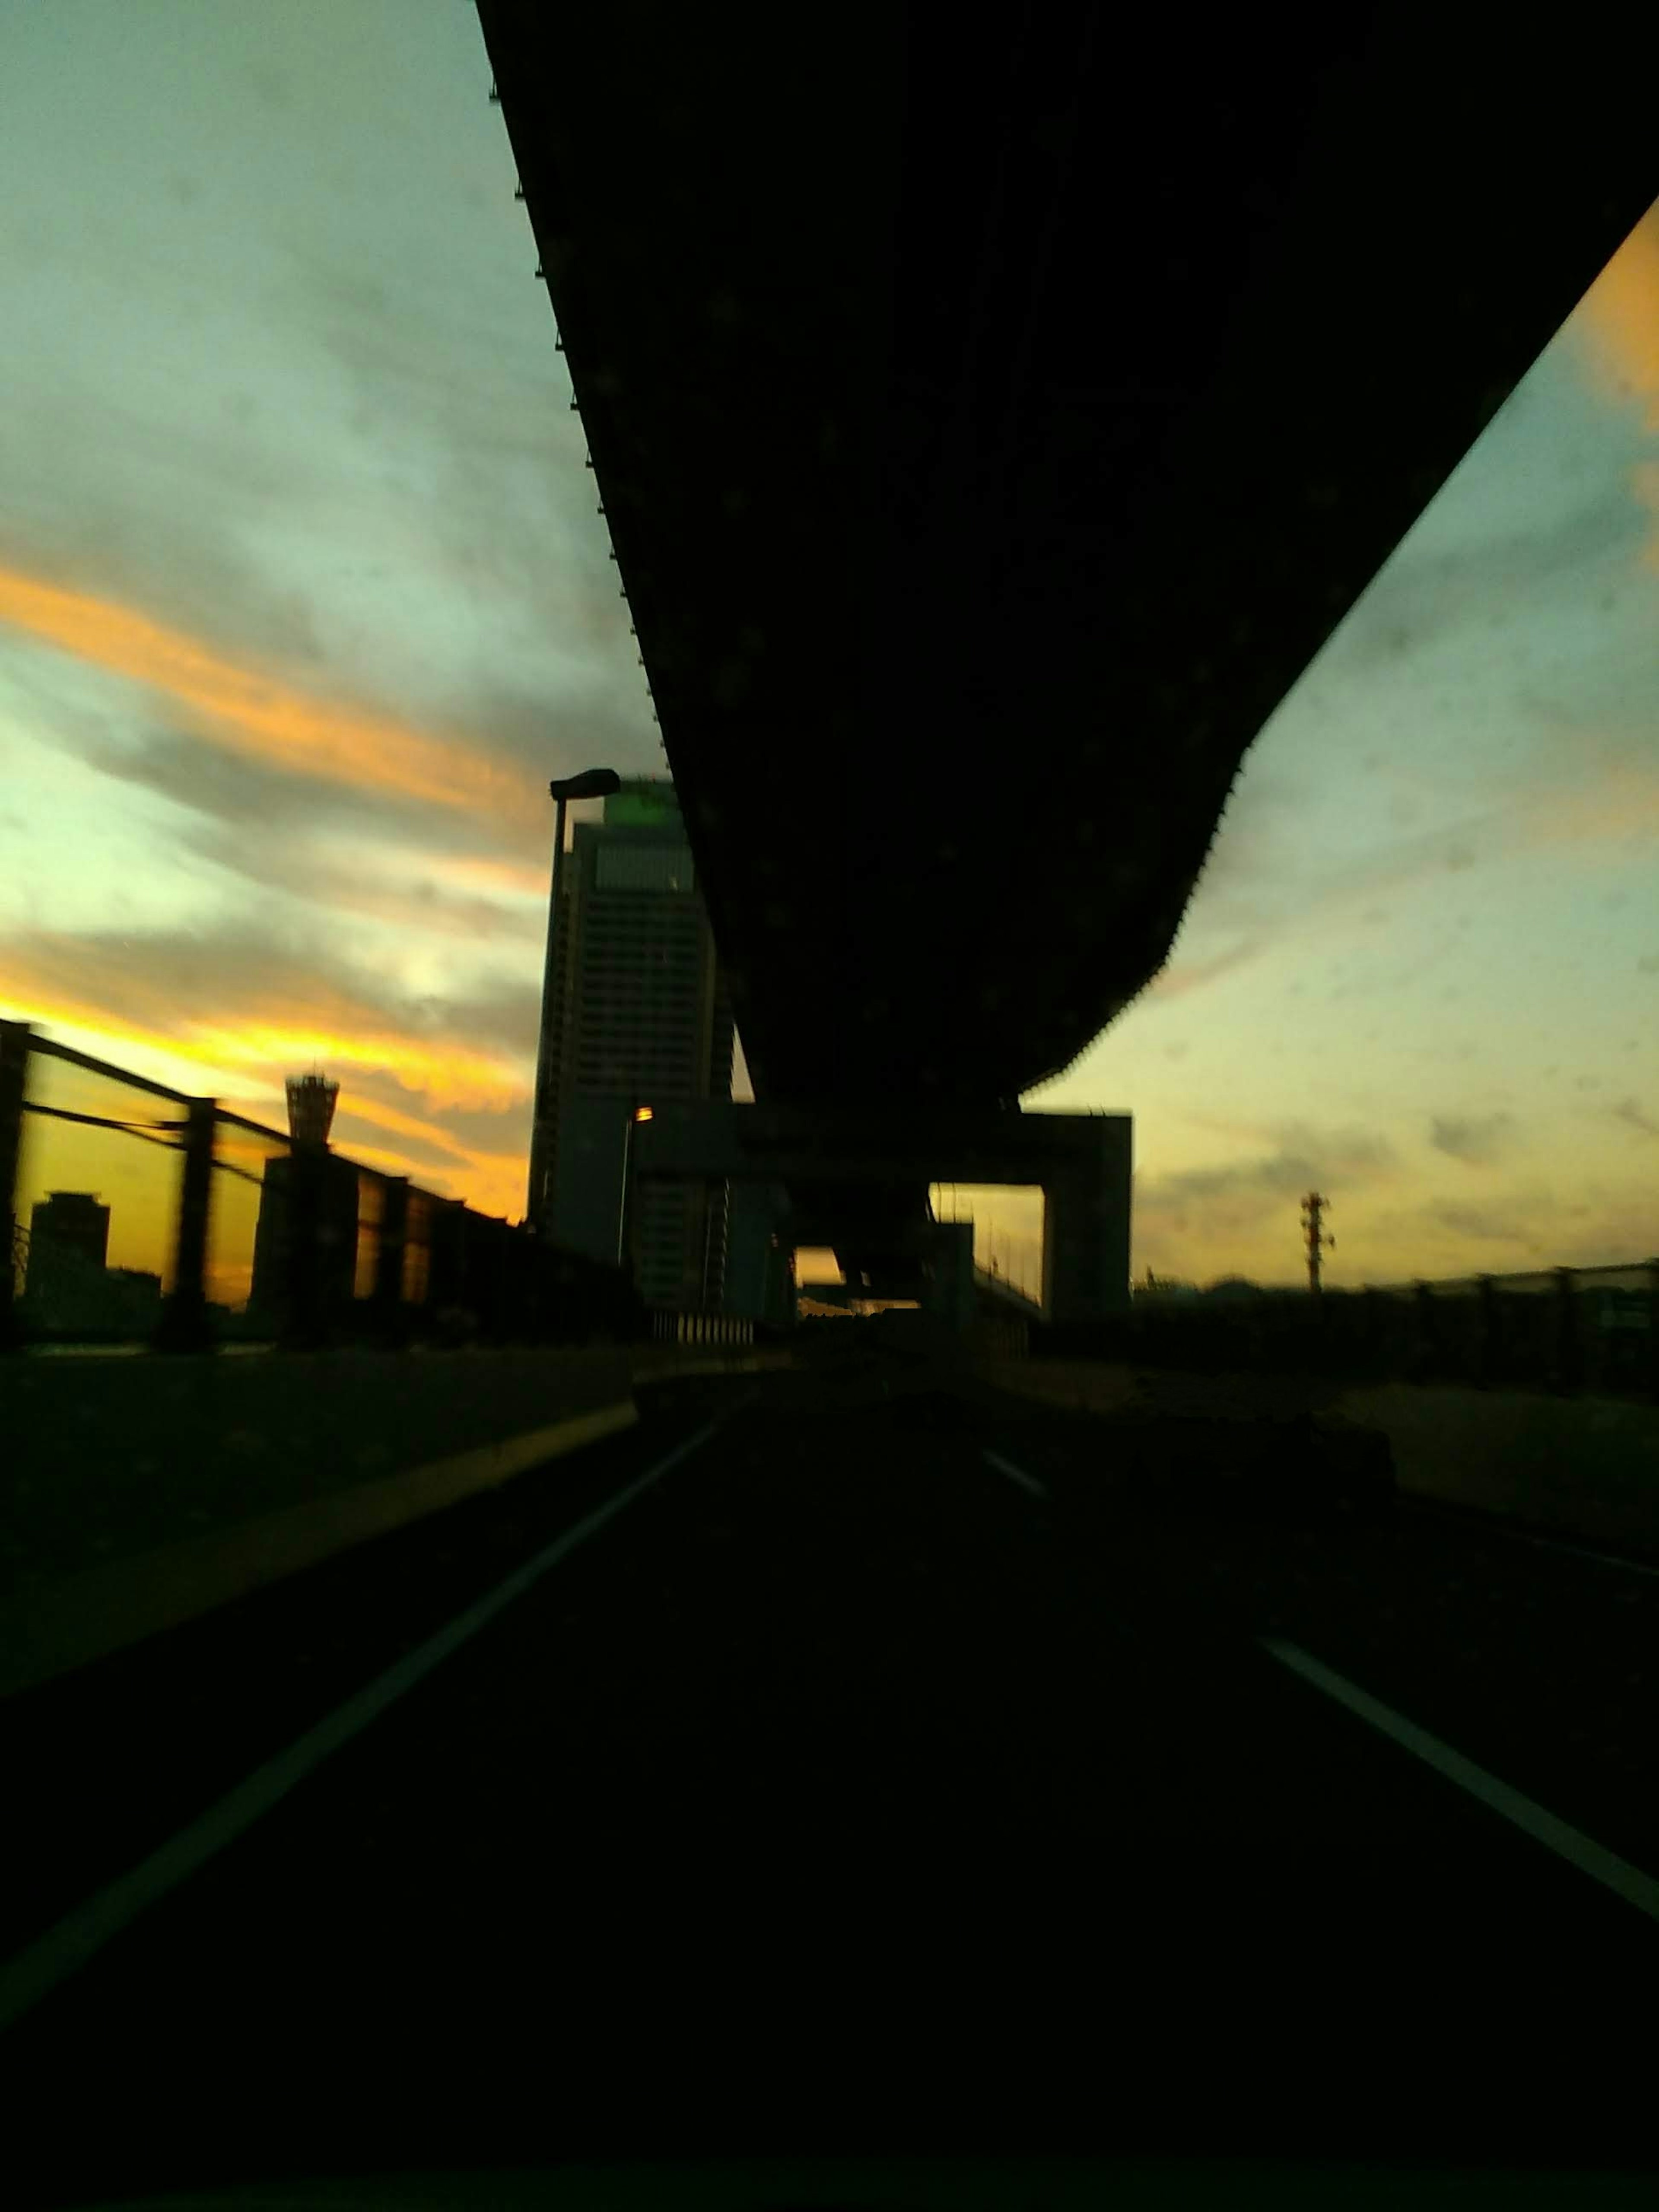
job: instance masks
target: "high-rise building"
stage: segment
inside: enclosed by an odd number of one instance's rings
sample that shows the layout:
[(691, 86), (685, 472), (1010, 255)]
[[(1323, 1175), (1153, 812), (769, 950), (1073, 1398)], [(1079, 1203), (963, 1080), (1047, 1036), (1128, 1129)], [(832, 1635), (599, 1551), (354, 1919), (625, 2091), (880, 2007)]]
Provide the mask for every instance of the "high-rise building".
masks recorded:
[(723, 1298), (729, 1194), (726, 1184), (636, 1181), (623, 1223), (631, 1119), (636, 1109), (680, 1100), (731, 1097), (734, 1024), (709, 924), (696, 885), (692, 856), (672, 782), (640, 778), (606, 799), (600, 822), (577, 823), (562, 872), (553, 984), (543, 1017), (554, 1115), (541, 1227), (556, 1243), (614, 1262), (625, 1245), (641, 1294), (648, 1304), (718, 1310)]
[(22, 1311), (30, 1322), (50, 1335), (138, 1340), (153, 1332), (161, 1316), (161, 1279), (158, 1274), (106, 1265), (112, 1210), (90, 1194), (58, 1192), (35, 1204), (32, 1211)]
[(30, 1239), (31, 1273), (54, 1251), (75, 1255), (90, 1268), (102, 1271), (106, 1266), (111, 1210), (90, 1194), (55, 1192), (32, 1208)]

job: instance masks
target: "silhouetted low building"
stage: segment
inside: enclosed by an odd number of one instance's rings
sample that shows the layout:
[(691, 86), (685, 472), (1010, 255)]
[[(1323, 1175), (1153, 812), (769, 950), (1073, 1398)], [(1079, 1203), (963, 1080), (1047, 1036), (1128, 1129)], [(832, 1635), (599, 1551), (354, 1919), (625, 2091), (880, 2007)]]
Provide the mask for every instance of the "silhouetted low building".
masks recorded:
[(31, 1216), (30, 1239), (25, 1296), (42, 1279), (41, 1271), (53, 1269), (61, 1253), (76, 1255), (93, 1271), (102, 1272), (106, 1267), (111, 1210), (91, 1194), (56, 1192), (34, 1205)]
[(112, 1211), (90, 1194), (55, 1193), (33, 1207), (23, 1293), (18, 1315), (33, 1330), (47, 1338), (134, 1341), (149, 1338), (160, 1321), (161, 1279), (155, 1273), (106, 1265)]
[(276, 1157), (265, 1162), (255, 1234), (252, 1282), (247, 1312), (250, 1325), (283, 1334), (299, 1307), (320, 1318), (349, 1307), (354, 1297), (357, 1260), (359, 1176), (356, 1164), (321, 1149)]

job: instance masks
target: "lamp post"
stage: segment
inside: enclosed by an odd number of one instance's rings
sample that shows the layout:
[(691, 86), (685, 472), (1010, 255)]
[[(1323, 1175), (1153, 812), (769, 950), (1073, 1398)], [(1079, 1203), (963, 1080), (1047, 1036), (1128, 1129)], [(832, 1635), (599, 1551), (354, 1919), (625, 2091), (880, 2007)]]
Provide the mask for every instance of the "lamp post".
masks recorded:
[(617, 1256), (618, 1268), (623, 1267), (631, 1188), (632, 1131), (635, 1124), (653, 1119), (653, 1109), (631, 1101), (625, 1133), (622, 1185), (619, 1204)]
[(612, 769), (592, 769), (568, 778), (551, 781), (549, 787), (556, 806), (552, 873), (538, 1054), (526, 1212), (528, 1223), (538, 1231), (545, 1229), (548, 1202), (546, 1185), (557, 1102), (552, 1095), (551, 1041), (562, 878), (567, 805), (573, 799), (608, 797), (621, 789), (621, 777)]

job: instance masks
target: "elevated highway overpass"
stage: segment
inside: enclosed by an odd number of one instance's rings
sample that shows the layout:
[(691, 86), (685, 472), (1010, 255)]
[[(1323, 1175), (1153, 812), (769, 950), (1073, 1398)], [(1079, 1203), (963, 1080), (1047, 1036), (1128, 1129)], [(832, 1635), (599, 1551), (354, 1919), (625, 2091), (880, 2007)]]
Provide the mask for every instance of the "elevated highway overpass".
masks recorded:
[[(482, 26), (592, 464), (759, 1100), (841, 1106), (876, 1097), (994, 1110), (1065, 1069), (1161, 969), (1249, 745), (1654, 196), (1648, 95), (1659, 38), (1578, 12), (1536, 40), (1440, 11), (1359, 7), (1320, 19), (1106, 9), (1066, 0), (1016, 11), (981, 39), (953, 10), (865, 1), (830, 12), (630, 6), (550, 12), (536, 0), (477, 0)], [(842, 1265), (894, 1257), (926, 1194), (910, 1183), (862, 1196)], [(833, 1190), (800, 1190), (804, 1212), (837, 1203)]]

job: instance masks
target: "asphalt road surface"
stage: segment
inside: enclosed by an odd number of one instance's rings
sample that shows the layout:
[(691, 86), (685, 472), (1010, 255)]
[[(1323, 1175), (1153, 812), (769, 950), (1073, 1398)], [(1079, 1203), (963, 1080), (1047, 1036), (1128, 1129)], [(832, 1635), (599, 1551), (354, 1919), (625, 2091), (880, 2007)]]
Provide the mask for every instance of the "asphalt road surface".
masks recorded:
[[(637, 1429), (0, 1709), (10, 1811), (0, 1948), (13, 1959), (0, 2184), (19, 2205), (347, 2171), (520, 2167), (599, 2157), (1089, 2154), (1659, 2169), (1655, 2076), (1659, 1838), (1658, 1579), (1399, 1509), (1378, 1519), (1199, 1492), (1156, 1422), (1129, 1429), (962, 1387), (836, 1329), (798, 1371), (659, 1386)], [(311, 1744), (286, 1788), (192, 1856), (177, 1843), (293, 1746)], [(431, 1639), (536, 1561), (526, 1583), (429, 1667)], [(70, 1946), (102, 1896), (105, 1936), (76, 1967)], [(346, 1708), (357, 1717), (318, 1756), (316, 1730)], [(406, 1684), (351, 1706), (402, 1661)]]

